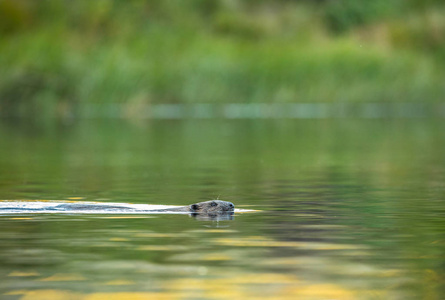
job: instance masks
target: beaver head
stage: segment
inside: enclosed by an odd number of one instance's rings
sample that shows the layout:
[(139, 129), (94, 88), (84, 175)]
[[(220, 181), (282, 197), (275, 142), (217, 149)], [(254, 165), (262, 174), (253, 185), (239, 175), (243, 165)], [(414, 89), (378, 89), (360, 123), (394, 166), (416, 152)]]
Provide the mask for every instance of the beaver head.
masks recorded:
[(211, 200), (209, 201), (201, 202), (190, 205), (189, 208), (192, 213), (201, 214), (220, 214), (233, 213), (234, 209), (234, 204), (230, 202), (219, 200)]

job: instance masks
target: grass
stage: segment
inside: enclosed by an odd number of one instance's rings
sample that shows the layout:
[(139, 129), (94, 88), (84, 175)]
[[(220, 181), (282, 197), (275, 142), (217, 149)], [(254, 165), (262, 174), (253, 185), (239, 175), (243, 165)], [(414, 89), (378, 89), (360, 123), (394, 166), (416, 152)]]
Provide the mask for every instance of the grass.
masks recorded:
[[(81, 105), (116, 103), (132, 106), (165, 103), (272, 103), (295, 102), (442, 102), (445, 95), (445, 70), (436, 55), (415, 49), (384, 47), (380, 44), (358, 38), (359, 30), (340, 36), (327, 33), (320, 16), (315, 9), (305, 6), (291, 6), (292, 9), (254, 10), (251, 17), (240, 9), (220, 9), (208, 18), (202, 16), (192, 7), (163, 6), (161, 16), (145, 19), (143, 13), (138, 13), (138, 7), (129, 5), (120, 11), (115, 9), (111, 1), (105, 1), (109, 6), (92, 5), (73, 26), (73, 16), (59, 12), (55, 19), (0, 37), (0, 114), (14, 116), (30, 116), (38, 113), (47, 116), (79, 115)], [(393, 26), (385, 24), (405, 46), (410, 26), (403, 27), (397, 19)]]

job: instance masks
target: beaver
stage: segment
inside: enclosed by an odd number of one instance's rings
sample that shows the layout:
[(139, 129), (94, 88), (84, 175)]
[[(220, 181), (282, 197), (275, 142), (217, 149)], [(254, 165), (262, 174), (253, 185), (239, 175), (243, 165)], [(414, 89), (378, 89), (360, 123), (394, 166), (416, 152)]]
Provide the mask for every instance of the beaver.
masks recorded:
[(235, 207), (233, 203), (227, 201), (217, 200), (211, 200), (188, 205), (190, 206), (184, 206), (159, 209), (152, 209), (146, 210), (130, 207), (118, 205), (106, 205), (85, 203), (64, 203), (46, 209), (48, 210), (65, 211), (96, 211), (100, 210), (111, 211), (118, 211), (123, 213), (128, 212), (137, 212), (158, 213), (181, 212), (195, 214), (209, 214), (209, 215), (233, 213)]
[(80, 202), (63, 203), (56, 201), (0, 201), (0, 213), (59, 213), (102, 214), (102, 213), (109, 214), (135, 214), (133, 213), (141, 214), (186, 213), (199, 220), (232, 220), (234, 212), (234, 204), (230, 202), (219, 200), (210, 200), (193, 204), (186, 206), (164, 206), (137, 204), (116, 203)]

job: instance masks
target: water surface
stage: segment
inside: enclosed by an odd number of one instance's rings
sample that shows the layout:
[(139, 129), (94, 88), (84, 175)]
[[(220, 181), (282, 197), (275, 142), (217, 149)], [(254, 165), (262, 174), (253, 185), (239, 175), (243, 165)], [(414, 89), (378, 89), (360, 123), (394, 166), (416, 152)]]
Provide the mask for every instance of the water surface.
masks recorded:
[(231, 221), (201, 221), (186, 215), (50, 215), (0, 215), (0, 291), (2, 299), (207, 299), (440, 299), (444, 296), (445, 238), (445, 154), (445, 125), (442, 120), (414, 119), (396, 120), (322, 119), (316, 120), (163, 120), (133, 122), (125, 121), (81, 121), (71, 124), (33, 124), (15, 121), (0, 123), (0, 200), (68, 200), (173, 205), (184, 205), (217, 198), (233, 202), (238, 208), (255, 209), (261, 212), (238, 215)]

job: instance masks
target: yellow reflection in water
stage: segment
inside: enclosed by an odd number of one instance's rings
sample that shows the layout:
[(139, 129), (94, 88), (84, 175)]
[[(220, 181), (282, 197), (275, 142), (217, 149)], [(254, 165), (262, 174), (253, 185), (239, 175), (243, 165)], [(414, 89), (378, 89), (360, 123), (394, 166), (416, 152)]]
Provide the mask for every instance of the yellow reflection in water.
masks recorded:
[(214, 242), (219, 245), (241, 247), (291, 247), (308, 249), (317, 250), (347, 250), (362, 249), (365, 247), (360, 245), (342, 244), (324, 243), (316, 242), (318, 243), (310, 242), (281, 241), (278, 241), (259, 236), (250, 236), (252, 237), (238, 238), (220, 238), (214, 239)]
[(135, 250), (144, 251), (177, 251), (186, 250), (187, 248), (188, 247), (177, 245), (147, 245), (143, 246), (140, 246), (135, 249)]
[(37, 272), (31, 271), (33, 272), (26, 272), (14, 271), (9, 274), (8, 275), (8, 276), (13, 277), (27, 277), (34, 276), (38, 276), (41, 275)]
[(39, 281), (82, 281), (87, 279), (78, 274), (55, 274), (47, 278), (39, 279)]
[(104, 283), (104, 285), (134, 285), (135, 283), (135, 282), (127, 280), (121, 280), (117, 279), (119, 280), (114, 280)]
[(125, 238), (113, 237), (115, 238), (110, 238), (109, 241), (114, 241), (118, 242), (123, 241), (129, 241), (129, 239)]
[(183, 297), (179, 294), (167, 293), (135, 292), (128, 292), (106, 293), (96, 293), (84, 295), (77, 293), (67, 291), (53, 290), (37, 290), (33, 291), (22, 291), (19, 293), (11, 294), (13, 293), (8, 293), (8, 295), (14, 295), (23, 294), (21, 300), (106, 300), (139, 300), (156, 299), (165, 300), (180, 299)]
[(189, 297), (194, 298), (217, 299), (315, 299), (355, 299), (355, 293), (352, 291), (333, 284), (308, 284), (301, 281), (294, 276), (281, 274), (252, 274), (220, 279), (188, 279), (176, 280), (170, 285), (170, 289), (179, 290)]
[(178, 294), (166, 293), (157, 293), (143, 292), (139, 293), (135, 292), (127, 292), (123, 293), (99, 293), (91, 294), (86, 296), (81, 300), (141, 300), (156, 299), (163, 300), (182, 299), (182, 296)]
[[(383, 300), (387, 294), (383, 291), (365, 290), (356, 290), (348, 289), (339, 285), (328, 283), (308, 283), (292, 275), (268, 273), (260, 273), (256, 274), (238, 275), (222, 278), (185, 278), (166, 281), (160, 287), (164, 292), (101, 292), (86, 294), (57, 290), (13, 291), (7, 295), (22, 295), (22, 300), (36, 300), (45, 299), (49, 300), (68, 299), (90, 300), (115, 299), (124, 299), (128, 300), (137, 299), (230, 299), (312, 299), (340, 299), (344, 300), (355, 299), (367, 299), (377, 296)], [(134, 282), (122, 279), (108, 282), (104, 285), (130, 285)]]
[(231, 256), (222, 254), (217, 254), (217, 253), (215, 254), (208, 254), (202, 257), (202, 260), (209, 261), (226, 261), (233, 260), (233, 258)]

